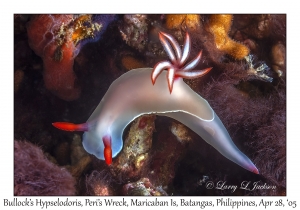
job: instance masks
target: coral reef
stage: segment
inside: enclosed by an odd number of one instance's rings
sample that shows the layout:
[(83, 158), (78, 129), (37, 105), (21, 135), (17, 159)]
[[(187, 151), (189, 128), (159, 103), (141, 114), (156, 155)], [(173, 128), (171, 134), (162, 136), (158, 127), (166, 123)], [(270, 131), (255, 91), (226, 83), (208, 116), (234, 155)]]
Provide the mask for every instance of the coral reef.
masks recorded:
[(71, 144), (71, 152), (70, 156), (71, 160), (71, 165), (74, 165), (81, 161), (81, 159), (89, 155), (84, 149), (82, 145), (82, 141), (80, 136), (77, 134), (75, 134), (73, 138), (73, 140)]
[(92, 173), (87, 176), (86, 177), (85, 183), (86, 185), (86, 193), (87, 195), (98, 196), (111, 196), (113, 193), (113, 191), (110, 185), (110, 178), (107, 176), (111, 175), (109, 174), (105, 171), (97, 172), (99, 171), (92, 171)]
[(187, 127), (180, 123), (176, 122), (172, 122), (172, 124), (170, 128), (171, 132), (176, 136), (177, 140), (181, 142), (182, 143), (190, 141), (192, 139), (187, 128)]
[[(65, 15), (46, 15), (14, 14), (14, 139), (26, 139), (31, 142), (15, 141), (15, 173), (14, 184), (15, 195), (183, 195), (237, 196), (252, 195), (286, 195), (286, 65), (286, 14), (237, 14), (231, 15), (187, 14)], [(91, 114), (113, 81), (123, 74), (133, 69), (141, 67), (152, 67), (159, 61), (166, 60), (168, 56), (164, 51), (159, 39), (159, 31), (172, 34), (178, 40), (179, 46), (183, 46), (186, 32), (190, 33), (191, 43), (190, 57), (195, 58), (201, 49), (203, 53), (198, 70), (205, 66), (214, 68), (205, 77), (184, 81), (197, 93), (206, 99), (222, 121), (236, 145), (252, 160), (260, 171), (260, 175), (252, 174), (225, 159), (191, 130), (178, 122), (161, 116), (141, 116), (126, 128), (124, 134), (124, 148), (109, 166), (92, 155), (87, 154), (82, 146), (81, 132), (71, 133), (61, 132), (52, 127), (51, 123), (58, 120), (78, 123), (85, 122)], [(227, 190), (207, 189), (206, 184), (209, 180), (215, 183), (223, 179), (227, 184), (238, 185), (245, 180), (276, 186), (276, 190), (256, 190), (252, 191), (238, 190), (234, 192)], [(64, 70), (50, 69), (62, 65)], [(61, 81), (53, 80), (58, 74)], [(50, 62), (57, 60), (55, 65)]]
[(240, 29), (240, 31), (248, 36), (252, 37), (256, 39), (261, 39), (271, 36), (269, 35), (273, 32), (272, 29), (276, 23), (273, 19), (276, 19), (276, 15), (266, 14), (262, 14), (260, 15), (236, 15), (236, 19), (237, 19), (234, 24), (237, 29)]
[(14, 195), (21, 196), (19, 195), (34, 196), (45, 196), (54, 195), (58, 196), (65, 195), (75, 195), (75, 180), (66, 169), (59, 167), (48, 160), (45, 156), (40, 148), (28, 142), (24, 141), (16, 141), (15, 139), (14, 144)]
[(249, 49), (244, 45), (232, 40), (228, 35), (232, 22), (232, 15), (211, 15), (209, 20), (208, 29), (210, 31), (213, 33), (215, 40), (216, 47), (220, 50), (225, 52), (227, 54), (238, 60), (242, 59), (249, 54)]
[(196, 14), (170, 14), (166, 15), (166, 28), (169, 29), (177, 29), (186, 28), (189, 30), (193, 31), (197, 30), (200, 26), (200, 15)]
[(144, 50), (148, 40), (148, 30), (147, 15), (135, 14), (126, 14), (128, 15), (124, 15), (123, 19), (124, 23), (119, 27), (120, 33), (121, 34), (124, 41), (130, 46), (138, 50), (138, 51), (142, 51)]
[(71, 38), (75, 45), (77, 45), (79, 41), (81, 41), (85, 39), (94, 39), (101, 29), (103, 27), (102, 24), (96, 23), (98, 22), (93, 23), (92, 20), (92, 15), (81, 15), (83, 16), (79, 16), (76, 20), (75, 18), (74, 23), (72, 36)]
[(124, 141), (124, 146), (122, 151), (118, 157), (114, 161), (111, 167), (111, 170), (120, 175), (127, 177), (128, 179), (138, 177), (145, 166), (148, 160), (149, 153), (152, 146), (152, 135), (155, 128), (154, 123), (155, 119), (155, 115), (143, 115), (135, 120), (132, 124), (129, 131), (128, 135)]
[(167, 194), (161, 187), (157, 187), (153, 186), (148, 178), (141, 178), (141, 179), (135, 182), (129, 183), (123, 186), (123, 195), (132, 196), (166, 196)]
[(44, 77), (45, 87), (64, 100), (73, 100), (78, 98), (80, 94), (80, 88), (75, 85), (76, 76), (73, 71), (73, 66), (76, 48), (76, 47), (70, 38), (70, 36), (67, 32), (66, 26), (73, 20), (73, 15), (37, 15), (28, 24), (27, 28), (29, 43), (30, 47), (35, 51), (35, 53), (43, 58), (44, 66), (44, 71), (43, 75)]
[(88, 154), (87, 156), (82, 157), (79, 162), (75, 164), (68, 168), (73, 177), (77, 179), (77, 180), (80, 179), (81, 176), (86, 170), (90, 164), (91, 162), (91, 158)]
[[(188, 149), (188, 143), (185, 139), (184, 143), (177, 140), (178, 137), (172, 134), (169, 130), (165, 131), (163, 128), (163, 126), (171, 122), (168, 120), (166, 123), (166, 119), (158, 119), (156, 123), (157, 129), (157, 140), (153, 142), (153, 145), (151, 153), (151, 162), (150, 162), (147, 170), (145, 170), (143, 175), (148, 177), (156, 185), (161, 185), (165, 189), (172, 188), (172, 183), (176, 174), (176, 170), (178, 165), (185, 155)], [(179, 122), (170, 121), (173, 123), (177, 123)], [(185, 135), (185, 138), (188, 138), (188, 135)]]
[(269, 77), (265, 72), (270, 69), (269, 68), (264, 62), (260, 62), (256, 63), (256, 65), (259, 64), (256, 68), (254, 65), (254, 60), (253, 55), (249, 54), (251, 55), (245, 57), (245, 61), (246, 59), (248, 66), (248, 70), (247, 68), (248, 75), (253, 75), (266, 81), (271, 82), (273, 81), (273, 78)]

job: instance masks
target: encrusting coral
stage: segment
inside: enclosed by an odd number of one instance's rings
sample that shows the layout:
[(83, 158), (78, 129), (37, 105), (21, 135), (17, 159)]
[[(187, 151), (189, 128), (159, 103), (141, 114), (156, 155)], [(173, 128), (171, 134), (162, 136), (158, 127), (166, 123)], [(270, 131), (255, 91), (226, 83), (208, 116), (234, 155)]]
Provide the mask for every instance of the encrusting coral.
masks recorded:
[(152, 146), (152, 135), (155, 128), (154, 123), (155, 119), (155, 115), (143, 115), (135, 120), (132, 124), (130, 130), (126, 139), (124, 142), (124, 148), (121, 153), (116, 159), (112, 165), (111, 170), (116, 171), (120, 174), (126, 175), (129, 178), (131, 178), (139, 176), (144, 167), (145, 164), (148, 160), (149, 153)]
[(23, 195), (30, 196), (47, 196), (54, 195), (59, 196), (75, 195), (75, 180), (66, 169), (59, 167), (48, 160), (45, 156), (42, 150), (38, 147), (28, 142), (24, 141), (19, 141), (15, 140), (14, 143), (14, 195), (19, 196)]
[(215, 40), (215, 44), (218, 49), (233, 57), (235, 59), (241, 60), (242, 59), (249, 54), (249, 50), (246, 46), (235, 41), (231, 39), (228, 35), (229, 31), (231, 27), (233, 15), (210, 15), (208, 26), (208, 30), (212, 33), (213, 33)]
[(86, 39), (91, 39), (95, 38), (97, 33), (100, 31), (103, 26), (100, 22), (100, 24), (96, 22), (93, 23), (92, 19), (92, 15), (82, 15), (75, 19), (73, 25), (74, 23), (73, 29), (72, 36), (71, 38), (75, 45), (77, 45), (79, 41)]
[(125, 14), (123, 18), (123, 24), (119, 27), (119, 31), (121, 35), (123, 40), (130, 46), (136, 49), (140, 52), (144, 50), (148, 40), (148, 30), (147, 15), (143, 14)]
[(189, 132), (187, 128), (187, 127), (180, 123), (176, 122), (172, 122), (172, 125), (170, 127), (170, 131), (176, 136), (177, 140), (181, 142), (181, 143), (188, 142), (191, 140), (191, 135), (190, 137)]
[(184, 26), (188, 28), (190, 30), (195, 31), (196, 29), (200, 27), (200, 15), (196, 14), (169, 14), (167, 15), (166, 16), (166, 28), (169, 29), (180, 29)]

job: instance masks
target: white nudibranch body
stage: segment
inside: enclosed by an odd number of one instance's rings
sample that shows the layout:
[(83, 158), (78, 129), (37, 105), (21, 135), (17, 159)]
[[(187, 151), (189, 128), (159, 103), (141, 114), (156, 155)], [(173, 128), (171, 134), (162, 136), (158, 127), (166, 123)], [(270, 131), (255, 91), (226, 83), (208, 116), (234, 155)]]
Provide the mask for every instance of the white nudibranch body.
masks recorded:
[(167, 71), (163, 71), (161, 76), (157, 78), (156, 83), (153, 85), (150, 79), (152, 68), (142, 68), (129, 71), (124, 74), (112, 83), (107, 92), (97, 107), (88, 120), (89, 129), (83, 134), (83, 145), (87, 152), (94, 155), (98, 158), (104, 160), (104, 146), (102, 138), (107, 135), (111, 136), (112, 141), (111, 145), (112, 151), (112, 157), (114, 157), (122, 150), (123, 144), (122, 135), (124, 130), (129, 123), (139, 116), (145, 114), (155, 114), (170, 117), (184, 124), (199, 135), (208, 143), (218, 150), (224, 156), (247, 170), (258, 173), (257, 169), (250, 159), (237, 148), (230, 137), (226, 129), (216, 114), (205, 99), (196, 93), (184, 82), (182, 78), (176, 78), (174, 82), (172, 94), (170, 94), (166, 80)]
[(196, 93), (184, 82), (182, 78), (193, 79), (207, 74), (212, 68), (207, 68), (203, 70), (191, 70), (197, 66), (201, 58), (202, 51), (191, 61), (186, 64), (190, 50), (190, 38), (187, 33), (182, 51), (178, 43), (171, 35), (160, 32), (159, 37), (171, 61), (162, 61), (156, 64), (154, 68), (143, 68), (131, 70), (114, 81), (86, 123), (76, 125), (71, 123), (59, 122), (53, 123), (54, 126), (60, 129), (71, 131), (77, 130), (84, 131), (83, 140), (83, 145), (86, 151), (100, 159), (105, 160), (108, 165), (112, 163), (112, 157), (114, 157), (122, 150), (123, 146), (122, 136), (126, 126), (136, 118), (144, 114), (154, 114), (170, 117), (184, 124), (200, 136), (209, 144), (219, 151), (222, 155), (244, 168), (254, 173), (259, 174), (258, 170), (248, 157), (241, 152), (234, 144), (226, 129), (216, 114), (205, 99)]

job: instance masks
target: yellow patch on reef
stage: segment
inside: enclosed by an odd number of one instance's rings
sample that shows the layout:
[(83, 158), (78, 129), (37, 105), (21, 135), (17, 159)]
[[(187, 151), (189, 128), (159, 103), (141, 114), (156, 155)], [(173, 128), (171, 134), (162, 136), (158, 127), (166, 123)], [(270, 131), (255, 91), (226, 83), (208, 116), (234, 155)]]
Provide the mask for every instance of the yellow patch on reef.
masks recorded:
[(74, 20), (74, 24), (73, 28), (72, 39), (75, 44), (75, 45), (81, 40), (88, 38), (94, 38), (94, 32), (96, 31), (100, 31), (102, 27), (100, 24), (96, 23), (92, 23), (91, 17), (93, 16), (91, 15), (83, 15)]
[(228, 35), (229, 31), (231, 27), (233, 15), (211, 15), (209, 21), (209, 26), (208, 24), (209, 31), (213, 33), (215, 40), (216, 47), (220, 50), (225, 52), (231, 56), (236, 59), (242, 59), (249, 54), (249, 50), (246, 46), (231, 39)]
[(141, 168), (143, 164), (148, 158), (148, 153), (145, 153), (140, 155), (135, 159), (134, 164), (137, 169)]
[(131, 56), (125, 55), (127, 56), (123, 56), (121, 60), (123, 67), (127, 70), (129, 70), (139, 68), (145, 67), (145, 66), (142, 62), (135, 58)]
[(169, 14), (171, 15), (166, 15), (166, 27), (169, 29), (179, 29), (184, 25), (190, 29), (193, 30), (200, 26), (200, 15), (194, 14), (183, 14), (177, 15), (179, 14), (173, 15), (175, 14)]

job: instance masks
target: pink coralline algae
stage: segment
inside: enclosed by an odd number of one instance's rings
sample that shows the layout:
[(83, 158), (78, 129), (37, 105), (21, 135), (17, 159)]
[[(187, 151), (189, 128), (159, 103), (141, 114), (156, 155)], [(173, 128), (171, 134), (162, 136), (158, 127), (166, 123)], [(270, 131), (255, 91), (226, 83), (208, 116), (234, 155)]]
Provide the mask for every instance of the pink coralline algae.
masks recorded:
[(75, 195), (75, 180), (66, 169), (59, 167), (48, 160), (45, 156), (42, 150), (38, 147), (28, 142), (24, 141), (14, 141), (14, 196), (44, 196), (55, 195), (59, 196), (64, 195)]

